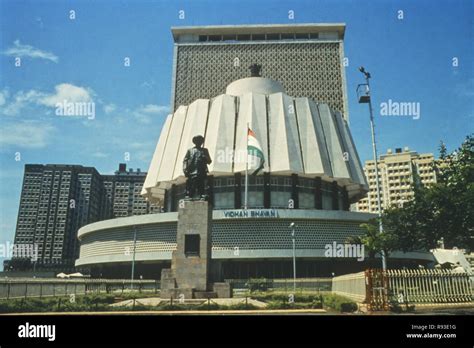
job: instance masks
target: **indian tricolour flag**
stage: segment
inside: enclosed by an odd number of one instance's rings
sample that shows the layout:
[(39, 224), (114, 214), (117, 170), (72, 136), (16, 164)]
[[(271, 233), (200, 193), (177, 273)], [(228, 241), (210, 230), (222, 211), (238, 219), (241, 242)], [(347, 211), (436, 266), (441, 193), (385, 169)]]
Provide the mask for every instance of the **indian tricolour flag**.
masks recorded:
[(256, 175), (264, 166), (265, 161), (263, 151), (261, 146), (254, 132), (248, 127), (247, 144), (247, 148), (248, 154), (247, 158), (248, 164), (248, 170), (252, 175)]

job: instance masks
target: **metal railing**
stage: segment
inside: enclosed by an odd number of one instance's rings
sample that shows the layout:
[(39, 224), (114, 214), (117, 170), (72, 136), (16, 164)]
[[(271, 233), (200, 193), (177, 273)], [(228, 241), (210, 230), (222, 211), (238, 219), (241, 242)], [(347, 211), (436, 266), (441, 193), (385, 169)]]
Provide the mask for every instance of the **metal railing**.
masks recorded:
[(366, 298), (366, 279), (365, 272), (361, 272), (357, 273), (339, 276), (332, 278), (332, 292), (339, 295), (343, 296), (358, 302), (363, 302)]
[(467, 273), (457, 273), (450, 270), (392, 270), (387, 271), (377, 270), (369, 270), (362, 272), (335, 277), (332, 280), (332, 292), (359, 302), (366, 302), (371, 308), (384, 309), (388, 308), (388, 302), (404, 304), (428, 304), (469, 303), (474, 305), (474, 276)]
[(413, 303), (417, 304), (430, 303), (461, 303), (474, 301), (473, 282), (471, 277), (466, 273), (454, 273), (449, 270), (387, 270), (386, 274), (388, 281), (388, 297), (401, 303)]
[(30, 278), (11, 278), (9, 279), (0, 279), (0, 299), (39, 297), (77, 295), (83, 295), (95, 293), (111, 293), (136, 291), (137, 292), (151, 292), (158, 293), (160, 289), (160, 282), (155, 280), (133, 280), (133, 286), (129, 279), (125, 280), (121, 279), (67, 279), (45, 278), (38, 278), (34, 279)]
[[(238, 295), (250, 291), (270, 291), (293, 292), (294, 279), (261, 279), (258, 278), (254, 279), (225, 279), (225, 282), (230, 283), (233, 289), (234, 295)], [(331, 292), (331, 278), (301, 278), (296, 280), (296, 286), (297, 292), (306, 291), (311, 291), (322, 292), (324, 291)]]

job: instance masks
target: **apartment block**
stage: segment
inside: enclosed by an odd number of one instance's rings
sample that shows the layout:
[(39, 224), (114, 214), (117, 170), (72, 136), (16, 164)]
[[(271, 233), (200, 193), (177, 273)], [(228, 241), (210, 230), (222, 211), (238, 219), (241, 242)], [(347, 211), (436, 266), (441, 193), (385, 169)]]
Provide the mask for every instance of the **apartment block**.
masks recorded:
[[(386, 154), (381, 155), (378, 162), (378, 171), (381, 195), (381, 203), (382, 211), (387, 208), (393, 205), (403, 205), (403, 203), (412, 199), (414, 194), (412, 184), (417, 180), (423, 185), (430, 185), (436, 183), (436, 173), (434, 167), (436, 161), (432, 153), (419, 154), (407, 147), (403, 148), (396, 148), (394, 153), (390, 148)], [(373, 159), (365, 162), (364, 170), (369, 186), (369, 191), (366, 197), (362, 199), (357, 203), (353, 205), (354, 210), (363, 212), (378, 213), (375, 165)]]

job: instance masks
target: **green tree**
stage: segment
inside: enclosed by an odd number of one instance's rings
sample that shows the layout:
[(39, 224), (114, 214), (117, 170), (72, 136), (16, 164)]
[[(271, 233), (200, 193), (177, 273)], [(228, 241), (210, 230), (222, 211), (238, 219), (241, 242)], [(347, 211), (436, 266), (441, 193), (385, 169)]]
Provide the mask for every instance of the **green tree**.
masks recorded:
[(398, 235), (390, 230), (386, 230), (384, 229), (381, 233), (379, 230), (379, 224), (378, 219), (371, 219), (366, 223), (359, 225), (365, 229), (365, 234), (359, 237), (368, 253), (370, 259), (374, 259), (377, 253), (385, 252), (385, 255), (388, 260), (389, 255), (398, 248)]
[(427, 190), (427, 198), (432, 202), (433, 206), (432, 217), (434, 222), (433, 226), (436, 236), (443, 238), (447, 247), (455, 247), (473, 249), (474, 221), (474, 135), (470, 134), (465, 140), (459, 148), (449, 155), (443, 144), (440, 147), (440, 160), (436, 165), (437, 179), (437, 183)]
[(435, 169), (437, 177), (437, 183), (430, 186), (423, 186), (416, 174), (412, 186), (414, 194), (413, 199), (400, 206), (393, 206), (385, 210), (382, 215), (383, 231), (379, 232), (377, 218), (361, 225), (365, 230), (365, 234), (359, 238), (364, 244), (371, 258), (384, 249), (387, 259), (390, 253), (397, 249), (404, 252), (426, 250), (436, 247), (442, 237), (447, 248), (456, 247), (474, 250), (474, 141), (473, 135), (469, 135), (457, 150), (449, 155), (445, 144), (441, 143), (439, 156), (440, 160), (436, 161)]
[(439, 240), (443, 237), (446, 248), (455, 247), (473, 250), (474, 216), (474, 139), (471, 134), (457, 150), (449, 155), (443, 142), (440, 146), (440, 160), (436, 161), (435, 170), (437, 177), (437, 183), (427, 187), (423, 186), (416, 177), (413, 184), (414, 198), (400, 207), (391, 207), (384, 212), (382, 216), (384, 232), (397, 235), (398, 249), (404, 251), (426, 250), (436, 247)]

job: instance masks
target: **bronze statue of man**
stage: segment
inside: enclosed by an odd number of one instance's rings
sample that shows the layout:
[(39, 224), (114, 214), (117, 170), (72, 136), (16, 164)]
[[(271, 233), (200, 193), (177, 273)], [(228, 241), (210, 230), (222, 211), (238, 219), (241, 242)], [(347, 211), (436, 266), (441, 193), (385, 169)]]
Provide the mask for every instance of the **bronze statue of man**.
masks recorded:
[(200, 135), (196, 135), (192, 140), (195, 145), (193, 148), (188, 149), (183, 162), (183, 171), (187, 179), (186, 186), (186, 199), (195, 199), (197, 194), (199, 199), (206, 200), (207, 198), (205, 187), (206, 178), (207, 178), (208, 169), (207, 165), (212, 162), (207, 148), (202, 147), (204, 141), (204, 137)]

